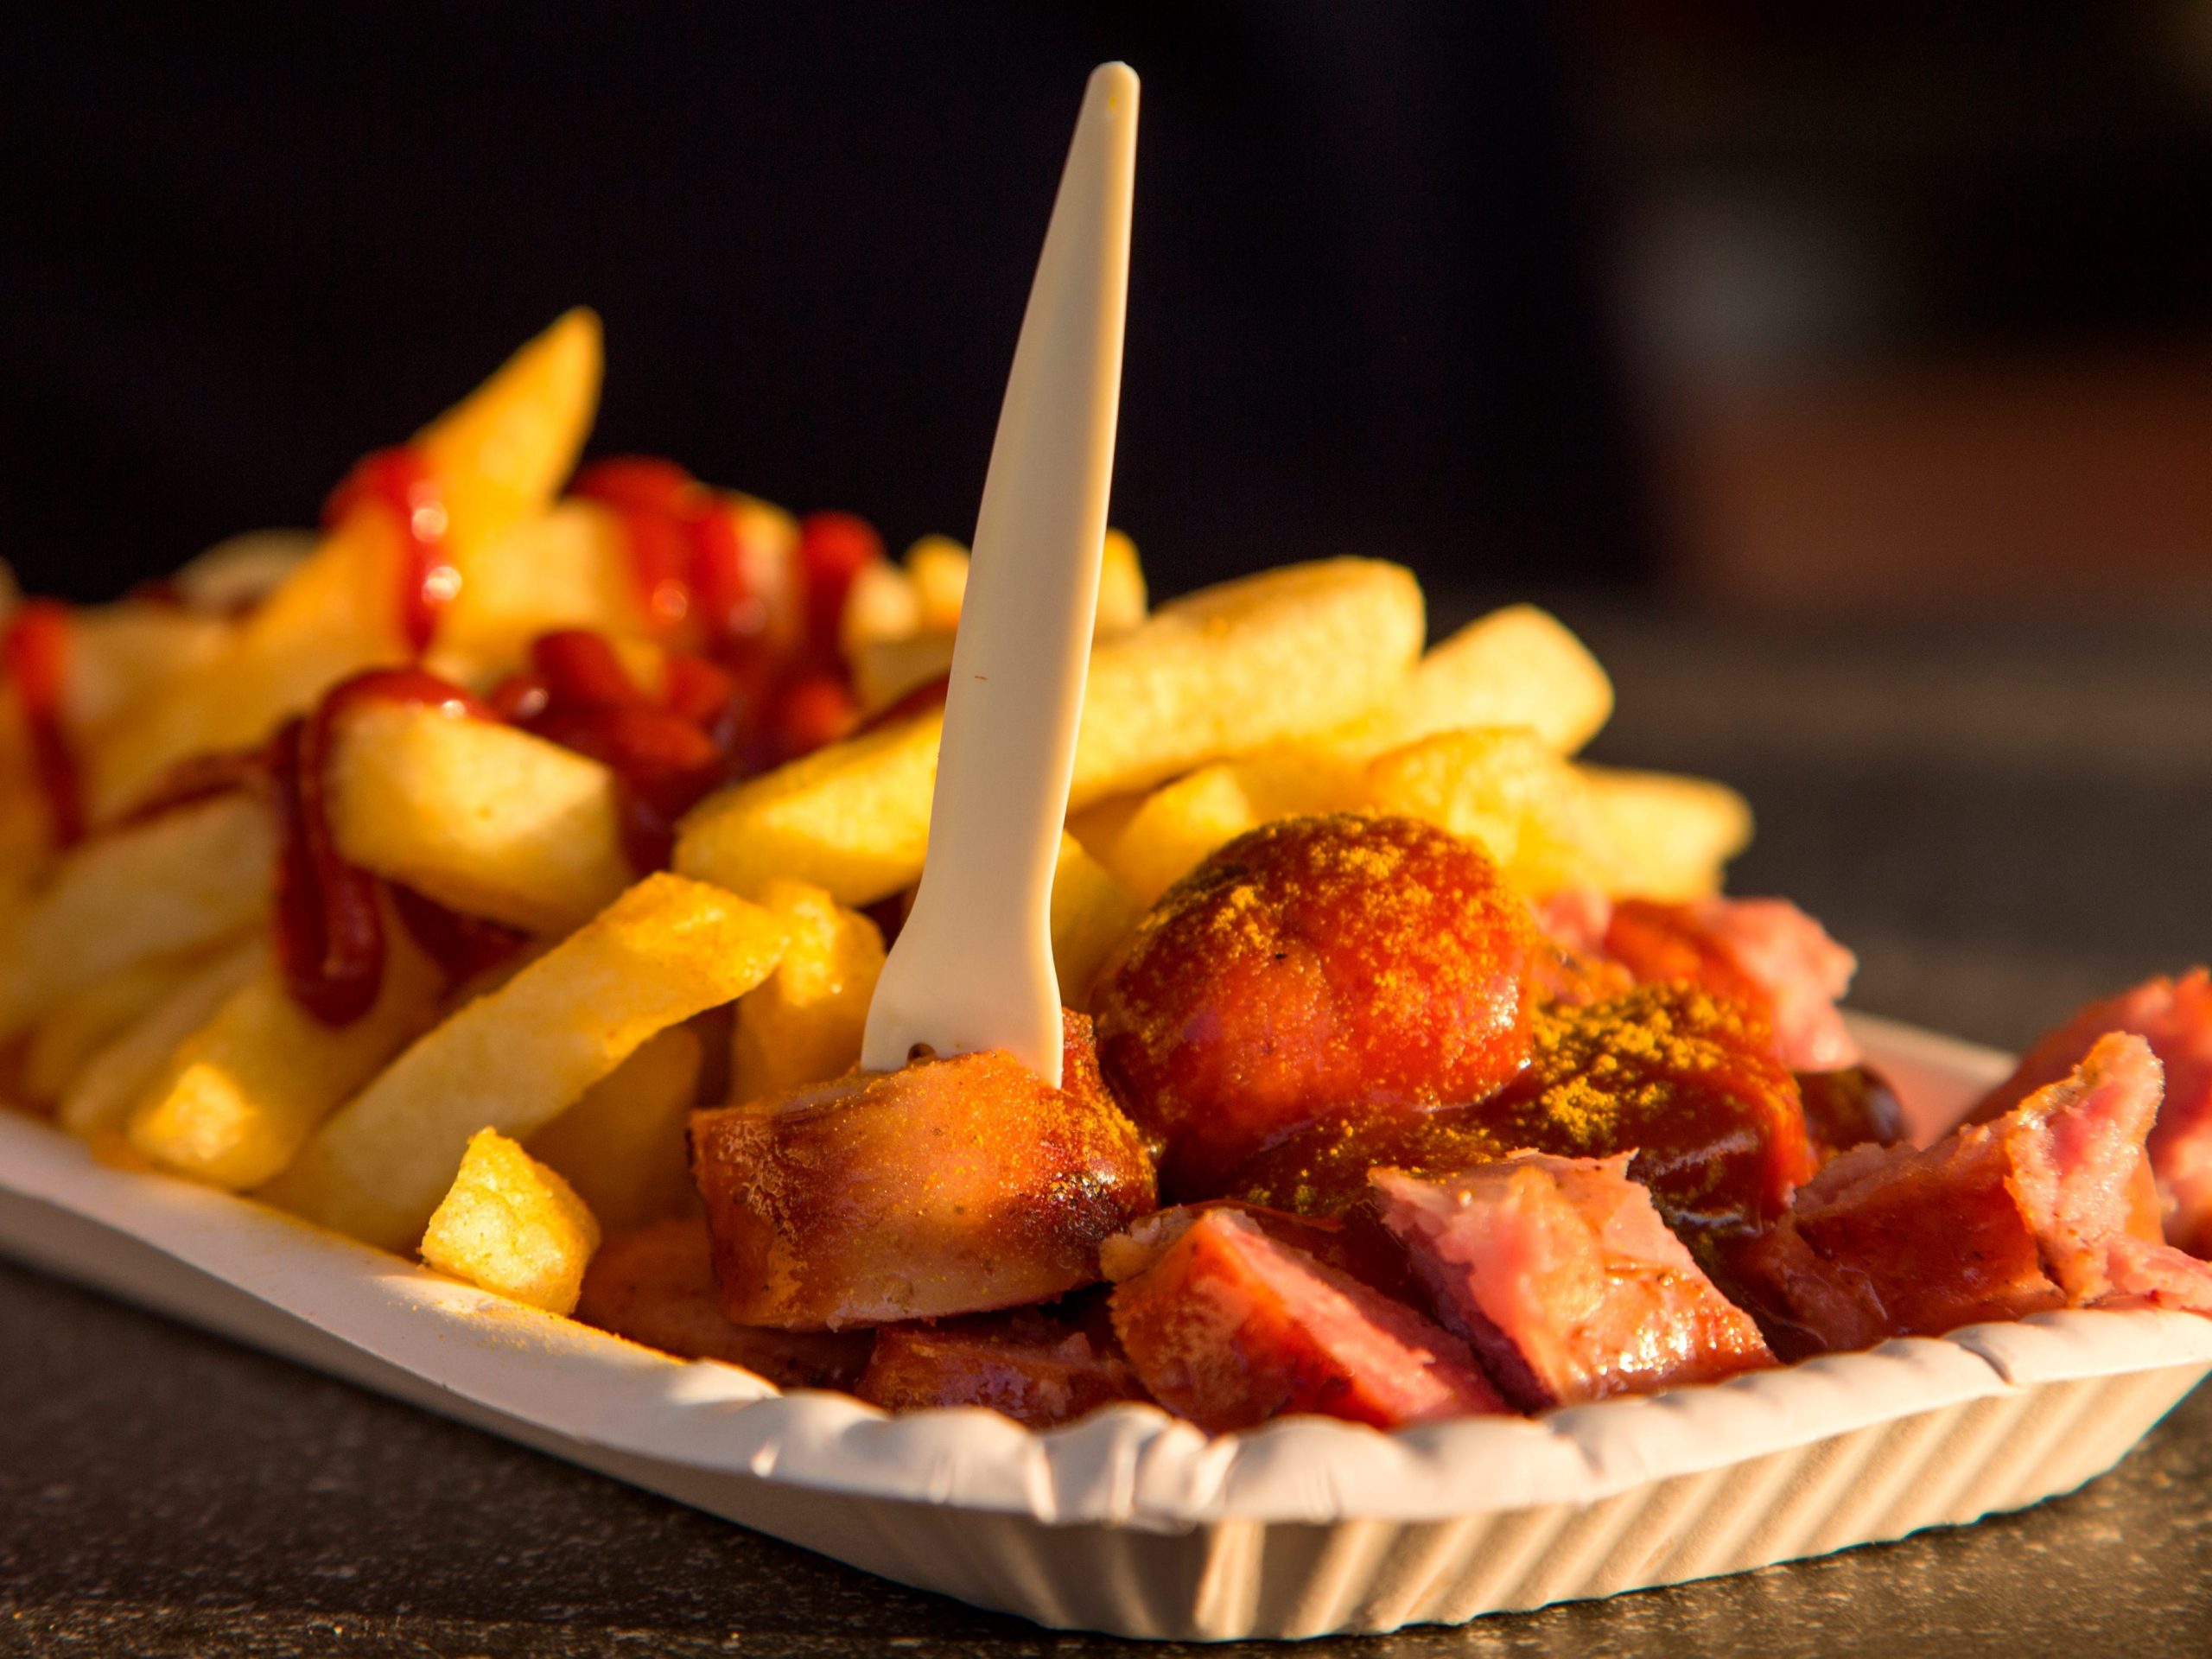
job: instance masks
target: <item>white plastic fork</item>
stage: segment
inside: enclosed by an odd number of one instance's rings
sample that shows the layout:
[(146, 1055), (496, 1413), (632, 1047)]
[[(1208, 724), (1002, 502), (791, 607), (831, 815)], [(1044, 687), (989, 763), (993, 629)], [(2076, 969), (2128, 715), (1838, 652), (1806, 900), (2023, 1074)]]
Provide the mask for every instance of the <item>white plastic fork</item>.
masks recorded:
[(1023, 321), (989, 462), (950, 670), (925, 867), (911, 912), (882, 969), (869, 1010), (861, 1061), (867, 1070), (895, 1070), (923, 1049), (941, 1055), (1003, 1048), (1057, 1087), (1062, 1083), (1062, 1010), (1049, 929), (1050, 894), (1066, 808), (1094, 620), (1116, 428), (1124, 329), (1139, 80), (1119, 62), (1102, 65), (1090, 76)]

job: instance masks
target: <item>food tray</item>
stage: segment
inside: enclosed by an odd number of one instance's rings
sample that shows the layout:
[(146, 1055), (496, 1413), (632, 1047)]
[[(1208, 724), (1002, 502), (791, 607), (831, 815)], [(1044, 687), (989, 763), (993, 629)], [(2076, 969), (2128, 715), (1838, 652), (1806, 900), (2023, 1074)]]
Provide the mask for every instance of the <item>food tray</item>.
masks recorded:
[[(223, 1193), (96, 1163), (79, 1143), (30, 1118), (0, 1111), (0, 1249), (51, 1271), (545, 1451), (889, 1578), (1060, 1627), (1186, 1640), (1381, 1631), (1734, 1572), (2019, 1508), (2072, 1489), (2110, 1467), (2212, 1367), (2212, 1321), (2158, 1312), (2070, 1312), (1913, 1339), (1664, 1395), (1564, 1409), (1536, 1420), (1474, 1418), (1390, 1433), (1312, 1418), (1213, 1440), (1147, 1407), (1116, 1406), (1065, 1430), (1038, 1434), (982, 1410), (933, 1411), (893, 1418), (840, 1395), (778, 1390), (727, 1364), (679, 1362), (459, 1284)], [(1858, 1034), (1898, 1084), (1921, 1135), (1933, 1134), (2009, 1065), (2003, 1056), (1910, 1028), (1862, 1018)]]

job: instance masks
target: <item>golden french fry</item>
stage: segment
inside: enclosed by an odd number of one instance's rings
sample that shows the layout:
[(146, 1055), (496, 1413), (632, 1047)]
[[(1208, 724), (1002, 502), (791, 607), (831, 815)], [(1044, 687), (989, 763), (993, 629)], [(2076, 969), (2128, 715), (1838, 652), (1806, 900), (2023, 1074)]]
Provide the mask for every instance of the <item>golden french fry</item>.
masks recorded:
[(150, 602), (127, 601), (73, 613), (67, 701), (68, 723), (87, 741), (154, 696), (218, 663), (237, 636), (237, 624), (226, 618)]
[(738, 543), (741, 570), (747, 591), (760, 600), (764, 635), (770, 643), (789, 643), (803, 626), (797, 569), (799, 534), (798, 522), (788, 511), (770, 502), (737, 492), (722, 491), (716, 497), (731, 518)]
[(1526, 893), (1540, 896), (1572, 887), (1617, 891), (1617, 857), (1611, 833), (1581, 776), (1549, 744), (1527, 728), (1508, 728), (1442, 733), (1390, 752), (1369, 765), (1365, 775), (1373, 809), (1417, 817), (1484, 844), (1509, 880)]
[(531, 640), (540, 633), (563, 628), (588, 627), (619, 636), (645, 633), (649, 626), (631, 564), (626, 531), (619, 516), (591, 500), (563, 500), (543, 512), (528, 514), (476, 549), (461, 587), (442, 617), (429, 664), (434, 671), (467, 683), (479, 681), (524, 660)]
[(1149, 905), (1209, 854), (1239, 835), (1279, 817), (1353, 810), (1364, 804), (1364, 787), (1357, 772), (1327, 754), (1284, 746), (1249, 757), (1212, 763), (1163, 786), (1141, 800), (1117, 829), (1099, 840), (1099, 859), (1144, 906)]
[(815, 883), (849, 906), (870, 903), (911, 884), (918, 874), (926, 838), (941, 717), (932, 715), (893, 723), (823, 749), (707, 799), (680, 824), (673, 866), (679, 873), (742, 893), (759, 893), (769, 881), (785, 875)]
[(836, 1077), (857, 1064), (869, 1001), (886, 956), (880, 931), (868, 918), (838, 906), (825, 891), (804, 882), (779, 879), (765, 885), (760, 901), (786, 925), (788, 943), (774, 973), (738, 1002), (732, 1048), (732, 1101), (742, 1103)]
[(230, 616), (257, 604), (281, 584), (312, 555), (319, 539), (314, 531), (293, 529), (271, 529), (238, 533), (214, 544), (181, 567), (170, 579), (170, 585), (187, 608), (207, 615)]
[(1363, 760), (1433, 734), (1460, 729), (1524, 727), (1560, 753), (1573, 753), (1601, 728), (1612, 710), (1612, 691), (1609, 677), (1580, 641), (1557, 620), (1534, 606), (1520, 603), (1477, 619), (1429, 650), (1396, 693), (1359, 720), (1313, 739), (1311, 746), (1350, 760)]
[[(1423, 626), (1419, 587), (1400, 566), (1343, 558), (1281, 569), (1200, 592), (1162, 607), (1135, 631), (1095, 645), (1075, 760), (1072, 808), (1154, 784), (1224, 754), (1238, 753), (1345, 721), (1391, 692), (1414, 660)], [(868, 733), (709, 798), (681, 826), (676, 868), (747, 893), (779, 874), (816, 882), (845, 905), (868, 904), (912, 882), (922, 867), (941, 719), (930, 715)]]
[(71, 994), (137, 962), (208, 946), (254, 925), (266, 910), (275, 837), (266, 807), (248, 793), (233, 793), (196, 803), (90, 839), (63, 855), (0, 943), (0, 1033), (16, 1033)]
[(454, 909), (533, 932), (564, 931), (599, 912), (627, 886), (632, 874), (622, 846), (617, 786), (613, 772), (598, 762), (518, 729), (424, 708), (373, 702), (348, 711), (337, 726), (327, 776), (329, 818), (337, 848), (347, 861), (413, 888)]
[[(87, 786), (94, 821), (105, 821), (143, 796), (174, 764), (190, 756), (257, 744), (283, 717), (304, 709), (329, 686), (360, 670), (406, 658), (399, 594), (400, 529), (383, 505), (366, 502), (353, 510), (238, 629), (234, 641), (205, 671), (175, 681), (164, 696), (87, 755)], [(416, 439), (440, 479), (447, 514), (447, 546), (466, 587), (477, 552), (493, 544), (524, 513), (544, 506), (572, 465), (589, 423), (600, 376), (598, 321), (588, 311), (575, 311), (526, 346), (469, 397)]]
[(715, 887), (667, 874), (650, 876), (500, 987), (467, 1004), (415, 1043), (353, 1100), (326, 1121), (287, 1172), (263, 1192), (270, 1202), (370, 1243), (402, 1249), (411, 1243), (452, 1179), (468, 1135), (486, 1126), (525, 1139), (544, 1126), (655, 1033), (745, 994), (767, 976), (782, 954), (786, 929), (773, 914)]
[(1096, 858), (1102, 858), (1150, 797), (1150, 791), (1135, 791), (1115, 795), (1069, 813), (1065, 828)]
[(969, 567), (969, 550), (948, 537), (931, 535), (917, 541), (904, 556), (904, 564), (918, 597), (915, 632), (951, 633), (957, 627), (961, 614)]
[(904, 637), (862, 641), (849, 659), (857, 699), (861, 709), (871, 713), (887, 708), (906, 694), (949, 673), (955, 636), (948, 632), (912, 632)]
[(244, 749), (259, 743), (283, 717), (307, 708), (327, 686), (362, 669), (405, 655), (397, 631), (396, 532), (380, 517), (363, 512), (351, 516), (241, 625), (230, 647), (202, 672), (177, 683), (134, 718), (91, 742), (85, 753), (86, 786), (93, 822), (108, 822), (152, 791), (173, 766), (194, 756)]
[[(89, 777), (86, 795), (93, 823), (109, 820), (96, 788), (98, 766), (105, 750), (142, 726), (141, 711), (156, 709), (224, 658), (239, 633), (238, 625), (226, 618), (147, 601), (126, 601), (72, 612), (62, 691), (62, 721), (66, 736)], [(48, 852), (50, 837), (46, 806), (30, 764), (27, 733), (17, 688), (0, 683), (0, 779), (3, 779), (10, 809), (0, 814), (0, 861), (17, 861)]]
[(1147, 905), (1216, 848), (1275, 817), (1357, 809), (1364, 798), (1357, 766), (1382, 752), (1458, 728), (1526, 726), (1550, 747), (1570, 753), (1600, 728), (1611, 708), (1611, 683), (1580, 641), (1557, 620), (1534, 607), (1519, 604), (1480, 618), (1427, 652), (1397, 691), (1369, 713), (1330, 731), (1198, 768), (1130, 807), (1122, 821), (1096, 832), (1092, 844), (1104, 862)]
[(902, 640), (914, 634), (919, 626), (920, 604), (915, 582), (903, 569), (886, 562), (864, 566), (853, 579), (840, 623), (840, 648), (849, 662), (872, 645)]
[(487, 1128), (470, 1137), (451, 1185), (429, 1219), (419, 1249), (423, 1262), (439, 1271), (557, 1315), (571, 1313), (579, 1299), (584, 1272), (601, 1240), (601, 1230), (590, 1210), (567, 1181), (504, 1135)]
[(1615, 892), (1621, 894), (1679, 901), (1719, 891), (1726, 862), (1749, 845), (1754, 827), (1751, 808), (1740, 795), (1724, 785), (1699, 778), (1587, 766), (1578, 768), (1616, 847)]
[(1584, 886), (1611, 895), (1680, 899), (1717, 891), (1726, 861), (1749, 842), (1751, 828), (1749, 809), (1733, 790), (1700, 779), (1574, 765), (1532, 733), (1508, 728), (1440, 734), (1384, 755), (1366, 769), (1370, 807), (1408, 813), (1484, 842), (1512, 881), (1533, 894)]
[(232, 994), (264, 969), (269, 956), (264, 942), (256, 938), (208, 961), (90, 1060), (71, 1081), (60, 1101), (56, 1116), (62, 1128), (87, 1140), (107, 1135), (118, 1141), (131, 1110), (159, 1076), (178, 1046), (210, 1020)]
[[(619, 648), (652, 636), (667, 618), (648, 617), (632, 560), (627, 524), (620, 515), (590, 499), (562, 499), (541, 512), (528, 513), (472, 552), (462, 586), (445, 612), (426, 664), (434, 671), (464, 683), (483, 683), (525, 659), (530, 643), (540, 633), (563, 628), (588, 628), (611, 636)], [(760, 602), (760, 626), (771, 643), (786, 637), (793, 625), (792, 555), (797, 541), (797, 524), (784, 510), (748, 497), (724, 493), (715, 497), (715, 509), (728, 516), (735, 532), (745, 587)]]
[(60, 1001), (32, 1030), (21, 1065), (18, 1083), (24, 1097), (37, 1103), (58, 1100), (79, 1072), (102, 1050), (195, 975), (207, 958), (202, 951), (179, 956), (149, 958), (121, 968)]
[(856, 582), (847, 615), (843, 642), (860, 707), (869, 712), (886, 708), (908, 692), (947, 672), (968, 575), (969, 553), (960, 543), (943, 536), (927, 536), (912, 544), (899, 566), (871, 566)]
[[(108, 605), (79, 607), (70, 612), (60, 709), (67, 734), (79, 748), (156, 690), (180, 675), (192, 673), (219, 658), (236, 632), (232, 622), (165, 604), (129, 599)], [(28, 736), (18, 689), (10, 683), (0, 684), (0, 770), (20, 789), (36, 787), (29, 772)]]
[(1101, 638), (1129, 632), (1141, 624), (1147, 616), (1148, 602), (1147, 583), (1134, 542), (1120, 530), (1109, 528), (1103, 543), (1101, 574), (1094, 634)]
[(1138, 923), (1143, 908), (1135, 897), (1083, 847), (1073, 835), (1063, 834), (1051, 898), (1050, 921), (1055, 965), (1063, 1003), (1082, 1012), (1089, 1011), (1090, 987), (1107, 954)]
[(1399, 690), (1370, 713), (1333, 730), (1199, 768), (1128, 807), (1120, 822), (1099, 829), (1093, 844), (1111, 869), (1147, 905), (1211, 851), (1243, 833), (1278, 817), (1357, 809), (1365, 798), (1357, 764), (1384, 752), (1454, 728), (1525, 725), (1552, 748), (1571, 753), (1599, 728), (1611, 711), (1611, 683), (1580, 641), (1548, 613), (1524, 604), (1491, 613), (1427, 652)]
[(453, 550), (466, 578), (469, 556), (526, 514), (547, 505), (573, 469), (594, 418), (604, 369), (601, 324), (594, 313), (581, 306), (565, 313), (517, 353), (478, 389), (420, 432), (414, 442), (442, 483)]
[(607, 1229), (620, 1234), (683, 1211), (693, 1201), (686, 1147), (687, 1119), (698, 1100), (704, 1046), (696, 1032), (681, 1025), (658, 1033), (529, 1140), (529, 1153), (567, 1179)]
[(273, 969), (264, 969), (229, 995), (206, 1024), (181, 1042), (131, 1109), (125, 1133), (139, 1154), (168, 1172), (227, 1190), (244, 1191), (272, 1179), (288, 1166), (318, 1123), (433, 1021), (445, 976), (387, 916), (385, 971), (378, 1000), (364, 1015), (338, 1027), (321, 1024), (296, 1001)]
[(1340, 722), (1383, 698), (1401, 682), (1418, 654), (1425, 621), (1420, 587), (1404, 568), (1377, 561), (1343, 558), (1278, 569), (1200, 591), (1161, 606), (1141, 626), (1095, 648), (1075, 763), (1071, 806), (1153, 785), (1220, 756), (1242, 753)]
[[(849, 603), (844, 645), (860, 706), (869, 712), (887, 707), (905, 694), (947, 673), (964, 591), (969, 555), (958, 543), (941, 537), (926, 537), (906, 555), (906, 569), (880, 565), (863, 573)], [(1145, 581), (1134, 545), (1123, 533), (1110, 529), (1105, 533), (1094, 638), (1102, 639), (1130, 632), (1145, 621), (1147, 602)]]

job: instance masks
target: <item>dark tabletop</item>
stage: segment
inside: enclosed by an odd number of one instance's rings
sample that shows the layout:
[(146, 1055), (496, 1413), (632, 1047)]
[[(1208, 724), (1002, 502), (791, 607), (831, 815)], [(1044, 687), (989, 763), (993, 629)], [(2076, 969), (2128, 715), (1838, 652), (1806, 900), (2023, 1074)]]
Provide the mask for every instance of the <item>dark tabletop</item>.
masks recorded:
[[(1127, 1644), (1056, 1634), (884, 1583), (559, 1463), (21, 1270), (0, 1266), (0, 1654), (808, 1655), (1103, 1653)], [(1615, 671), (1623, 705), (1600, 758), (1704, 770), (1737, 781), (1760, 810), (1761, 837), (1734, 885), (1796, 896), (1862, 954), (1858, 1005), (2015, 1046), (2088, 995), (2212, 952), (2212, 627), (2075, 620), (2063, 627), (1818, 633), (1666, 623), (1567, 605)], [(1312, 1653), (1659, 1655), (2202, 1656), (2212, 1650), (2212, 1390), (2187, 1401), (2121, 1468), (2079, 1493), (2023, 1515), (1747, 1575), (1446, 1629), (1310, 1644)]]

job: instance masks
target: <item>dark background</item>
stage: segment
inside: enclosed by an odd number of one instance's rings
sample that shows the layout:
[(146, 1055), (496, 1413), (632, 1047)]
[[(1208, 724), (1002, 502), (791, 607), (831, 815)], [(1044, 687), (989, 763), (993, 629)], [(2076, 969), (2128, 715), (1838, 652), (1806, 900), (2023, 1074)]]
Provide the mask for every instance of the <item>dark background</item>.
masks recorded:
[(1175, 586), (1294, 556), (1357, 548), (1419, 557), (1441, 574), (1557, 551), (1573, 569), (1626, 575), (1639, 560), (1589, 283), (1554, 35), (1529, 8), (964, 6), (809, 5), (687, 10), (348, 5), (157, 22), (53, 10), (8, 54), (0, 321), (0, 534), (29, 585), (93, 596), (250, 524), (305, 521), (352, 457), (412, 430), (571, 302), (604, 314), (611, 365), (595, 449), (668, 452), (709, 477), (804, 508), (842, 505), (875, 518), (891, 539), (969, 531), (1014, 333), (1085, 74), (1096, 60), (1124, 55), (1146, 79), (1117, 514)]
[(597, 450), (653, 450), (799, 509), (842, 505), (873, 517), (893, 541), (969, 530), (1005, 367), (1084, 73), (1111, 54), (1134, 62), (1147, 84), (1116, 518), (1136, 536), (1160, 588), (1332, 550), (1390, 553), (1459, 591), (1613, 585), (1819, 611), (2096, 588), (2198, 595), (2212, 562), (2212, 251), (2201, 209), (2212, 178), (2212, 9), (2201, 1), (2101, 5), (1402, 4), (1253, 0), (1183, 6), (861, 3), (605, 9), (391, 3), (156, 10), (41, 7), (0, 37), (0, 548), (31, 588), (92, 598), (159, 572), (233, 530), (306, 520), (353, 456), (412, 431), (570, 302), (603, 312), (611, 362)]

